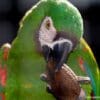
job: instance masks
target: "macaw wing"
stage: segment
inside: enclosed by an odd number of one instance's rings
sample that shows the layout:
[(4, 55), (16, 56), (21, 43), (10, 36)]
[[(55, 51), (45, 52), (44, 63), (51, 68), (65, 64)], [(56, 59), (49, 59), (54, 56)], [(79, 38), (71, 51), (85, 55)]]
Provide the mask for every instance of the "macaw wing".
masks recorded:
[(8, 69), (8, 73), (6, 91), (6, 99), (9, 100), (35, 100), (33, 99), (40, 100), (54, 100), (54, 97), (46, 91), (46, 85), (40, 79), (40, 74), (44, 72), (45, 68), (45, 62), (43, 58), (43, 57), (40, 56), (36, 49), (36, 43), (35, 45), (36, 36), (35, 36), (41, 22), (45, 15), (45, 2), (41, 2), (40, 0), (40, 2), (36, 4), (33, 8), (28, 11), (22, 20), (20, 26), (20, 30), (19, 28), (18, 34), (15, 40), (13, 41), (11, 50), (9, 54), (8, 61), (9, 68)]
[(90, 77), (91, 81), (91, 86), (90, 84), (86, 85), (88, 84), (82, 86), (86, 92), (87, 97), (88, 96), (94, 94), (95, 96), (99, 96), (100, 94), (99, 95), (100, 91), (100, 71), (98, 67), (97, 63), (91, 50), (88, 45), (83, 38), (80, 40), (80, 43), (77, 47), (70, 55), (67, 64), (68, 62), (68, 64), (76, 74), (82, 76), (86, 76)]

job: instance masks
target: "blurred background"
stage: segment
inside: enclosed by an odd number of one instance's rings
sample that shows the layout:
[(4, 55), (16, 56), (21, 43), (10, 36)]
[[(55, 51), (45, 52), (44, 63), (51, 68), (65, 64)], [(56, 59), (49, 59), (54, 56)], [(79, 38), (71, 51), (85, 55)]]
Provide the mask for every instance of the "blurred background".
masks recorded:
[[(2, 0), (0, 3), (0, 47), (3, 43), (7, 42), (11, 43), (14, 38), (16, 37), (19, 26), (19, 24), (18, 24), (21, 19), (24, 15), (27, 10), (32, 7), (35, 3), (39, 1), (40, 0)], [(95, 56), (100, 67), (100, 13), (99, 15), (100, 11), (100, 0), (68, 0), (71, 2), (77, 7), (82, 15), (84, 22), (84, 37), (89, 44), (94, 53)]]

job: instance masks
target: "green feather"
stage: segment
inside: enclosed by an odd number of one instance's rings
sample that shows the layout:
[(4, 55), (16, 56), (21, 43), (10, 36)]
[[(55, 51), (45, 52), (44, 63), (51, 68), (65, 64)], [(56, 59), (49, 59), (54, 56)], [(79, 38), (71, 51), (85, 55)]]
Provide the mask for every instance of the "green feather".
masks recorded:
[[(68, 64), (77, 75), (80, 75), (87, 76), (87, 71), (89, 75), (89, 77), (91, 72), (91, 77), (89, 78), (93, 78), (91, 79), (92, 81), (93, 82), (95, 83), (91, 83), (93, 85), (83, 85), (83, 87), (85, 86), (84, 90), (86, 91), (88, 97), (89, 96), (90, 96), (91, 91), (93, 90), (95, 95), (95, 96), (99, 96), (100, 94), (100, 71), (99, 69), (96, 61), (91, 50), (88, 45), (84, 40), (85, 39), (81, 39), (80, 42), (80, 43), (74, 51), (74, 52), (71, 53), (68, 59), (68, 63), (67, 61)], [(80, 67), (78, 60), (80, 58), (82, 58), (84, 60), (84, 64), (85, 63), (89, 66), (84, 66), (87, 67), (89, 68), (86, 68), (86, 72), (83, 72)], [(90, 72), (89, 73), (87, 69), (89, 69)]]

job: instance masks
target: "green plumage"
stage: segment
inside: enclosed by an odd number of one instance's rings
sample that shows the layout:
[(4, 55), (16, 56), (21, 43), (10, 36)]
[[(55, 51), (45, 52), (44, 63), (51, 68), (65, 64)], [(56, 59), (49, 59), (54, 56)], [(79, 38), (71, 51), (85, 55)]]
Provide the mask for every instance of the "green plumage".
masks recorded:
[[(80, 14), (78, 10), (71, 4), (68, 1), (64, 0), (42, 0), (39, 2), (28, 11), (22, 20), (20, 24), (20, 28), (18, 32), (18, 34), (15, 40), (13, 41), (11, 50), (9, 54), (8, 62), (7, 62), (9, 67), (8, 68), (8, 75), (6, 89), (6, 100), (35, 100), (33, 99), (40, 100), (55, 100), (53, 96), (52, 95), (47, 93), (45, 89), (46, 85), (45, 83), (40, 80), (40, 74), (44, 72), (45, 66), (45, 62), (43, 58), (43, 57), (40, 56), (38, 52), (37, 53), (35, 38), (37, 37), (35, 36), (38, 32), (39, 28), (42, 21), (46, 16), (50, 16), (53, 19), (54, 25), (57, 31), (68, 32), (69, 32), (70, 37), (73, 36), (80, 40), (80, 43), (77, 47), (68, 58), (68, 64), (77, 75), (86, 75), (81, 70), (77, 60), (79, 58), (77, 57), (82, 57), (84, 60), (89, 66), (92, 74), (95, 81), (96, 86), (95, 88), (97, 88), (97, 86), (99, 86), (98, 80), (97, 79), (99, 74), (99, 70), (97, 68), (97, 66), (96, 62), (89, 52), (88, 48), (87, 51), (88, 52), (84, 52), (83, 48), (87, 48), (86, 44), (82, 44), (81, 38), (83, 34), (83, 22)], [(91, 89), (92, 88), (89, 84), (89, 86), (83, 86), (86, 91), (87, 95), (90, 95)], [(100, 93), (99, 90), (96, 89), (96, 92)], [(98, 73), (97, 74), (97, 70), (98, 70)], [(88, 87), (88, 91), (87, 89)]]
[[(89, 77), (93, 79), (90, 79), (94, 81), (91, 81), (91, 85), (84, 85), (82, 86), (86, 92), (87, 97), (91, 98), (90, 95), (92, 92), (93, 91), (95, 96), (99, 96), (100, 94), (100, 86), (99, 88), (100, 84), (100, 71), (97, 64), (93, 54), (87, 43), (86, 43), (84, 39), (82, 39), (81, 38), (80, 43), (77, 47), (75, 51), (72, 53), (71, 54), (68, 60), (68, 64), (77, 75), (89, 76)], [(79, 60), (82, 59), (83, 61), (82, 63), (84, 64), (81, 65), (81, 61), (79, 64)], [(83, 65), (83, 68), (87, 71), (82, 71), (82, 70), (81, 66)]]

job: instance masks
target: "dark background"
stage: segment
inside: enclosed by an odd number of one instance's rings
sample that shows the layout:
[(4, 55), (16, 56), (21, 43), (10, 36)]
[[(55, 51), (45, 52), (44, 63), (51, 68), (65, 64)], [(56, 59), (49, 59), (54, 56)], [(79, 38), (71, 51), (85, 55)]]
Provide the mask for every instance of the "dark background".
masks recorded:
[[(27, 10), (32, 7), (32, 5), (38, 1), (40, 0), (0, 0), (0, 47), (3, 43), (7, 42), (11, 43), (12, 40), (16, 37), (19, 26), (19, 24), (18, 24), (21, 19), (24, 15)], [(82, 16), (84, 20), (84, 37), (89, 44), (93, 51), (99, 65), (100, 67), (100, 57), (99, 59), (100, 55), (100, 13), (99, 15), (100, 11), (100, 0), (68, 0), (70, 1), (77, 7), (82, 15)]]

